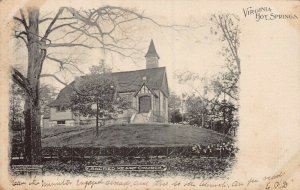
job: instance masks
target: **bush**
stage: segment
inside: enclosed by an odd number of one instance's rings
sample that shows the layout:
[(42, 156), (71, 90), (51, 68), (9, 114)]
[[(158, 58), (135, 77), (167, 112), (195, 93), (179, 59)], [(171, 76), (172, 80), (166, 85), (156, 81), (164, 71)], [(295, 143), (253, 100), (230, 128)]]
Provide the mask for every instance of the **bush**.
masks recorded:
[(192, 149), (193, 153), (198, 155), (212, 157), (234, 157), (238, 150), (238, 149), (232, 141), (227, 141), (229, 142), (221, 142), (216, 144), (204, 145), (193, 145)]

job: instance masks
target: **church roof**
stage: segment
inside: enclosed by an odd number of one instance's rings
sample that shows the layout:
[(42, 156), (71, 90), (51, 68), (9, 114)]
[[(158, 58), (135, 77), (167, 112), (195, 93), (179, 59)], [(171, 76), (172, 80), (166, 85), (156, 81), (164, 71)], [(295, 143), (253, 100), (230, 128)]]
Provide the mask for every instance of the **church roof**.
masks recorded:
[(158, 60), (160, 58), (157, 52), (156, 51), (153, 40), (151, 38), (151, 40), (148, 51), (147, 52), (145, 56), (146, 57), (158, 57)]
[[(121, 72), (116, 72), (112, 73), (112, 76), (117, 86), (117, 91), (120, 93), (130, 92), (134, 92), (138, 91), (143, 84), (145, 84), (152, 90), (160, 90), (167, 96), (169, 96), (169, 92), (168, 87), (166, 75), (166, 68), (164, 67), (156, 67), (158, 68), (153, 68), (140, 70)], [(49, 104), (50, 107), (62, 105), (71, 103), (69, 98), (72, 93), (73, 93), (74, 89), (75, 82), (73, 81), (67, 86), (61, 90), (56, 100), (55, 100)]]

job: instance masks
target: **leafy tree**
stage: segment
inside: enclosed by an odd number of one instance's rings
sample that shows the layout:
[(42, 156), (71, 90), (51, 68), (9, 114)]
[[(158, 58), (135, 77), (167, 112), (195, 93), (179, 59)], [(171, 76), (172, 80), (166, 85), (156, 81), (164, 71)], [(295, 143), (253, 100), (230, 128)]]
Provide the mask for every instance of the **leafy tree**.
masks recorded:
[(130, 27), (124, 27), (129, 24), (133, 25), (143, 20), (149, 21), (158, 26), (163, 26), (135, 10), (113, 6), (104, 6), (99, 8), (87, 10), (79, 10), (69, 7), (62, 7), (54, 14), (51, 13), (40, 17), (40, 9), (34, 6), (20, 9), (19, 13), (14, 17), (15, 25), (14, 37), (24, 42), (28, 57), (26, 69), (26, 73), (21, 71), (15, 67), (12, 68), (12, 79), (25, 91), (24, 121), (25, 119), (25, 162), (29, 164), (39, 164), (41, 161), (41, 133), (40, 122), (41, 118), (40, 99), (40, 79), (43, 77), (51, 77), (66, 85), (55, 73), (48, 73), (42, 72), (44, 67), (45, 60), (47, 59), (49, 63), (57, 64), (60, 70), (81, 70), (76, 64), (78, 61), (74, 56), (65, 54), (65, 57), (55, 56), (52, 49), (61, 48), (99, 48), (109, 52), (113, 52), (125, 57), (131, 58), (133, 54), (139, 51), (135, 48), (136, 44), (130, 36)]
[(168, 101), (168, 110), (170, 121), (173, 123), (177, 123), (181, 121), (182, 121), (182, 115), (180, 111), (182, 109), (181, 100), (179, 96), (173, 92), (171, 92)]
[(189, 116), (190, 122), (192, 124), (196, 124), (200, 126), (205, 126), (205, 119), (207, 116), (209, 112), (208, 108), (209, 102), (204, 98), (199, 97), (201, 96), (197, 96), (194, 94), (189, 96), (188, 96), (186, 100), (186, 106), (187, 112)]
[(91, 73), (82, 77), (75, 82), (75, 90), (70, 99), (71, 101), (71, 109), (77, 116), (94, 117), (96, 118), (96, 136), (100, 135), (99, 134), (99, 119), (111, 118), (116, 114), (118, 110), (126, 108), (126, 102), (121, 97), (117, 97), (116, 84), (113, 79), (111, 74), (110, 69), (105, 68), (104, 64), (100, 64), (99, 66), (94, 66), (90, 68)]
[[(210, 17), (213, 24), (211, 28), (211, 34), (218, 37), (219, 40), (224, 43), (220, 51), (220, 55), (224, 58), (224, 67), (226, 69), (209, 78), (200, 76), (199, 74), (188, 71), (177, 74), (177, 77), (179, 81), (190, 86), (194, 93), (189, 95), (186, 103), (187, 109), (191, 123), (195, 123), (199, 125), (205, 125), (216, 126), (215, 130), (226, 133), (232, 126), (238, 124), (237, 117), (237, 113), (239, 106), (238, 102), (239, 98), (239, 80), (241, 72), (241, 65), (238, 50), (240, 45), (239, 36), (240, 32), (239, 23), (239, 19), (236, 15), (230, 14), (215, 14)], [(200, 88), (195, 86), (194, 84), (202, 84)]]
[[(209, 78), (202, 77), (195, 73), (189, 72), (181, 73), (178, 77), (179, 81), (185, 84), (189, 84), (194, 91), (193, 93), (188, 95), (185, 105), (189, 120), (190, 124), (196, 124), (200, 126), (209, 127), (215, 130), (223, 133), (227, 133), (229, 129), (238, 124), (237, 117), (239, 105), (238, 103), (239, 97), (239, 85), (238, 81), (239, 77), (237, 70), (231, 65), (231, 70), (227, 70), (220, 72)], [(194, 83), (198, 84), (202, 83), (202, 84), (200, 89), (192, 85)]]
[(222, 121), (222, 131), (226, 133), (232, 126), (238, 124), (237, 117), (237, 113), (239, 106), (238, 102), (239, 98), (239, 80), (241, 72), (241, 63), (238, 51), (240, 46), (239, 34), (241, 33), (239, 25), (239, 19), (237, 15), (231, 14), (221, 14), (217, 15), (215, 14), (210, 18), (214, 25), (211, 29), (211, 33), (219, 37), (220, 40), (226, 43), (220, 52), (220, 55), (224, 57), (227, 70), (220, 73), (212, 78), (210, 84), (210, 90), (214, 92), (214, 104), (220, 110), (216, 110), (215, 115), (222, 114), (222, 119), (217, 122)]
[(215, 130), (219, 132), (227, 134), (231, 128), (236, 127), (237, 124), (238, 126), (237, 110), (238, 110), (235, 105), (231, 102), (225, 99), (221, 101), (216, 100), (213, 102), (214, 106), (213, 107), (212, 112), (214, 116), (215, 121), (214, 122), (215, 126)]
[(239, 98), (239, 76), (236, 70), (226, 70), (228, 71), (218, 73), (218, 74), (213, 77), (210, 82), (206, 88), (210, 88), (214, 93), (215, 94), (215, 98), (218, 99), (222, 95), (224, 100), (226, 97), (226, 96), (236, 102)]
[(40, 97), (41, 113), (42, 115), (47, 114), (45, 113), (49, 112), (49, 109), (47, 105), (51, 102), (54, 101), (57, 95), (56, 89), (52, 86), (49, 85), (41, 84), (39, 94), (40, 92)]
[(177, 110), (174, 110), (170, 113), (169, 114), (170, 122), (173, 123), (178, 123), (182, 121), (182, 114), (179, 109), (175, 109)]
[(171, 92), (168, 100), (168, 106), (169, 110), (173, 110), (180, 109), (181, 107), (181, 101), (180, 96), (179, 96), (173, 92)]
[(21, 123), (20, 123), (23, 119), (23, 113), (24, 95), (24, 91), (16, 84), (12, 82), (11, 84), (10, 93), (10, 111), (9, 115), (10, 121), (10, 125), (13, 130), (16, 129), (21, 126)]
[(223, 120), (224, 126), (225, 124), (225, 129), (224, 133), (228, 134), (229, 129), (233, 127), (233, 122), (235, 118), (234, 117), (234, 112), (236, 111), (236, 107), (229, 101), (223, 100), (221, 103), (220, 110), (222, 114)]
[(218, 131), (226, 133), (234, 126), (238, 125), (238, 119), (237, 121), (238, 116), (239, 102), (238, 103), (239, 97), (239, 75), (237, 70), (233, 68), (232, 70), (228, 70), (224, 72), (220, 73), (211, 79), (210, 85), (210, 89), (214, 92), (214, 98), (212, 102), (214, 110), (213, 114), (215, 115), (215, 119), (218, 119), (219, 127)]
[(240, 32), (239, 21), (240, 21), (237, 15), (231, 14), (217, 14), (219, 15), (214, 14), (213, 16), (212, 14), (211, 21), (215, 24), (211, 28), (211, 33), (220, 37), (220, 40), (226, 42), (228, 46), (224, 46), (221, 52), (221, 55), (225, 57), (225, 61), (230, 64), (235, 62), (238, 71), (238, 75), (242, 74), (241, 73), (241, 66), (240, 59), (238, 54), (238, 50), (240, 45), (239, 36)]

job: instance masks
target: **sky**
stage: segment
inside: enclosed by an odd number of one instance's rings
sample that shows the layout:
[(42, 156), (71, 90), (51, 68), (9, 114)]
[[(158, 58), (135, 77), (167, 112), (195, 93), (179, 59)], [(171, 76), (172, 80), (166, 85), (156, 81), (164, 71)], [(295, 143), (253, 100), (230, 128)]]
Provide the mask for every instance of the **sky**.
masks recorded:
[[(188, 1), (184, 4), (177, 1), (167, 1), (163, 2), (157, 1), (148, 1), (142, 3), (141, 1), (132, 1), (124, 3), (116, 1), (104, 2), (96, 2), (85, 5), (78, 3), (72, 3), (73, 8), (81, 9), (98, 8), (105, 5), (112, 5), (121, 6), (135, 10), (153, 19), (159, 23), (165, 25), (182, 25), (191, 27), (177, 27), (173, 28), (165, 27), (159, 27), (150, 22), (142, 21), (134, 26), (136, 30), (133, 34), (133, 38), (139, 39), (138, 46), (142, 51), (138, 56), (138, 60), (134, 64), (132, 60), (123, 58), (115, 54), (113, 55), (100, 49), (85, 49), (79, 48), (57, 49), (56, 53), (61, 54), (70, 53), (81, 58), (77, 66), (87, 74), (90, 66), (98, 64), (101, 59), (105, 59), (106, 64), (112, 67), (114, 72), (136, 70), (146, 68), (146, 62), (144, 58), (151, 39), (153, 39), (156, 49), (160, 57), (159, 64), (160, 67), (166, 67), (170, 91), (172, 91), (178, 94), (191, 90), (187, 85), (179, 84), (174, 74), (186, 71), (191, 71), (202, 76), (210, 76), (220, 71), (224, 64), (224, 60), (218, 53), (225, 44), (219, 41), (216, 35), (210, 34), (210, 28), (214, 25), (208, 20), (213, 10), (199, 11), (195, 10), (194, 1)], [(69, 83), (77, 76), (83, 75), (81, 73), (67, 74), (63, 71), (59, 72), (58, 65), (46, 59), (42, 73), (54, 73), (58, 76), (65, 82)], [(65, 6), (62, 4), (47, 1), (41, 8), (41, 17), (51, 12), (56, 13), (59, 6)], [(41, 82), (55, 86), (58, 90), (65, 87), (51, 78), (43, 78)], [(27, 60), (18, 58), (26, 56), (26, 52), (17, 52), (16, 61), (18, 62)], [(54, 33), (48, 38), (54, 39), (61, 35), (60, 33)], [(43, 29), (43, 25), (41, 25), (41, 32)]]

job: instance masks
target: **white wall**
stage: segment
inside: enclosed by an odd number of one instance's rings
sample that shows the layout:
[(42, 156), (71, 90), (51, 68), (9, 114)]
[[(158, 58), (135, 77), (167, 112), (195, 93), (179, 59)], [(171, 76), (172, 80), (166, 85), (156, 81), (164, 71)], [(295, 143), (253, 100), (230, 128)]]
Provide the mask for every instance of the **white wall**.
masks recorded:
[(57, 121), (49, 121), (49, 127), (74, 127), (76, 123), (75, 120), (65, 120), (65, 124), (57, 124)]
[(70, 109), (68, 109), (62, 112), (61, 111), (57, 112), (55, 107), (51, 107), (50, 110), (50, 119), (51, 121), (56, 120), (54, 121), (61, 120), (70, 120), (75, 119), (73, 114)]
[[(168, 122), (168, 98), (160, 91), (159, 90), (160, 104), (160, 116), (164, 118), (164, 122)], [(165, 98), (165, 105), (163, 99)]]
[(42, 119), (42, 127), (45, 128), (49, 127), (49, 119)]

